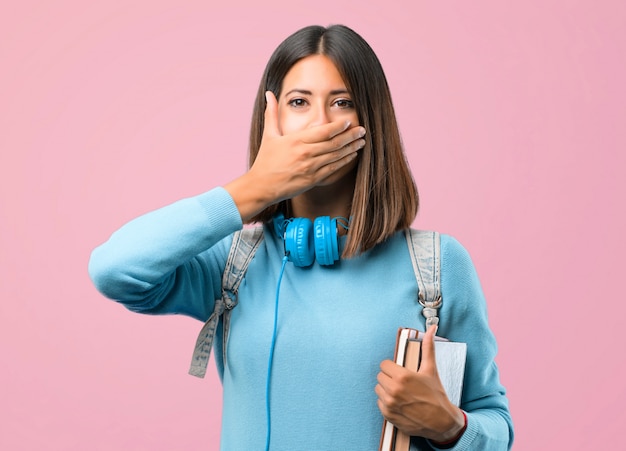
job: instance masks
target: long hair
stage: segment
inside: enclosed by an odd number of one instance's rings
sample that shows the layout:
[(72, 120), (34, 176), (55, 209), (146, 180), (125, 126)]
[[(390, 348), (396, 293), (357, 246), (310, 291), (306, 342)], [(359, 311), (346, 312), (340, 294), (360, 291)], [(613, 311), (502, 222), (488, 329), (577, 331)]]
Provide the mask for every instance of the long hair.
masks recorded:
[[(406, 160), (388, 85), (383, 69), (376, 55), (366, 41), (354, 31), (344, 25), (334, 25), (329, 27), (311, 26), (300, 29), (282, 42), (270, 57), (259, 86), (253, 111), (249, 145), (249, 167), (253, 165), (259, 150), (264, 129), (265, 91), (272, 91), (278, 100), (280, 95), (283, 81), (289, 70), (300, 60), (311, 55), (322, 54), (329, 58), (337, 68), (354, 102), (359, 122), (367, 131), (365, 147), (359, 151), (359, 155), (354, 192), (350, 210), (351, 220), (342, 257), (347, 258), (364, 252), (385, 240), (395, 232), (409, 227), (416, 216), (419, 204), (417, 189)], [(279, 212), (290, 218), (290, 200), (286, 200), (267, 208), (254, 217), (251, 222), (268, 222)]]

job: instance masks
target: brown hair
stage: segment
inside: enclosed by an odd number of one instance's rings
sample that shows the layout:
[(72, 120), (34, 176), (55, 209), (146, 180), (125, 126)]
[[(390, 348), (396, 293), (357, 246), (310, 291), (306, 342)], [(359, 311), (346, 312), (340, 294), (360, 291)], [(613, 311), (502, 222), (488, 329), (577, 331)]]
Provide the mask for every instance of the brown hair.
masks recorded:
[[(387, 81), (380, 63), (372, 49), (362, 37), (348, 27), (341, 25), (334, 25), (329, 27), (313, 26), (306, 27), (296, 32), (283, 41), (272, 54), (262, 77), (255, 101), (250, 134), (249, 165), (253, 165), (260, 147), (264, 125), (265, 91), (272, 91), (278, 100), (284, 78), (293, 65), (303, 58), (317, 54), (324, 54), (335, 64), (344, 81), (356, 108), (359, 122), (367, 131), (365, 147), (359, 151), (359, 159), (351, 208), (351, 220), (342, 257), (351, 257), (367, 250), (384, 241), (395, 232), (409, 227), (416, 216), (419, 203), (417, 189), (406, 160)], [(268, 222), (279, 212), (290, 218), (290, 201), (286, 200), (267, 208), (253, 218), (251, 222)]]

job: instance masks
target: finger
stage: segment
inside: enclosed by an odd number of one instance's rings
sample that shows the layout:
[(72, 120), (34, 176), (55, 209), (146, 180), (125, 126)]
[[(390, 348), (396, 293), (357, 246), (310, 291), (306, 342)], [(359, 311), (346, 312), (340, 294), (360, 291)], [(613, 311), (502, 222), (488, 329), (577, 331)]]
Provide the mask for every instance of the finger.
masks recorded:
[(365, 144), (359, 144), (357, 140), (355, 143), (341, 150), (341, 152), (337, 151), (331, 154), (327, 154), (323, 156), (325, 159), (321, 161), (318, 168), (318, 174), (321, 182), (330, 177), (335, 173), (358, 157), (357, 151), (361, 149)]
[(317, 144), (317, 152), (321, 154), (328, 153), (332, 153), (336, 151), (341, 151), (340, 153), (348, 152), (350, 153), (355, 152), (365, 146), (366, 142), (363, 138), (365, 134), (365, 128), (358, 126), (360, 127), (353, 127), (335, 136), (329, 140)]
[(383, 417), (390, 422), (395, 425), (396, 421), (397, 421), (398, 417), (395, 412), (391, 409), (389, 407), (385, 402), (385, 401), (379, 398), (377, 401), (377, 405)]
[(380, 399), (377, 400), (377, 405), (383, 417), (389, 421), (391, 421), (391, 413), (384, 401)]
[(350, 121), (336, 121), (309, 128), (304, 131), (301, 137), (302, 142), (311, 144), (316, 143), (332, 143), (331, 149), (336, 149), (340, 148), (353, 141), (365, 135), (365, 128), (361, 126), (356, 126), (352, 127)]
[(437, 370), (435, 356), (435, 348), (434, 339), (437, 329), (437, 325), (433, 325), (428, 328), (422, 340), (421, 351), (422, 355), (419, 370), (418, 368), (418, 373), (425, 374), (436, 374)]
[(380, 365), (381, 373), (389, 377), (393, 378), (395, 374), (397, 374), (401, 367), (394, 362), (390, 360), (383, 360)]
[(375, 387), (375, 393), (377, 397), (377, 402), (381, 411), (381, 412), (389, 414), (391, 410), (393, 403), (393, 399), (388, 393), (383, 386), (382, 387), (380, 384)]
[[(382, 371), (377, 374), (377, 389), (381, 392), (388, 392), (394, 384), (394, 380), (392, 376)], [(393, 365), (393, 362), (388, 362)]]
[(386, 388), (391, 380), (391, 378), (383, 372), (379, 372), (376, 379), (378, 383), (377, 386), (380, 390), (386, 391)]
[(387, 396), (385, 388), (380, 383), (375, 386), (375, 392), (378, 398), (382, 400), (386, 398)]
[(275, 96), (272, 91), (266, 91), (265, 94), (266, 102), (266, 106), (264, 116), (264, 125), (263, 136), (280, 136), (280, 131), (278, 125), (278, 104)]

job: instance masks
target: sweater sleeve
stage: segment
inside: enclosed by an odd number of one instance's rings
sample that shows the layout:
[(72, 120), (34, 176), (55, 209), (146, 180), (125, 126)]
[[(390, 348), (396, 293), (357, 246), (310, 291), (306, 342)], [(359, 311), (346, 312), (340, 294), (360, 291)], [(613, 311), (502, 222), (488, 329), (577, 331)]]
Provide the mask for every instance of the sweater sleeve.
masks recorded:
[(497, 352), (496, 340), (488, 324), (487, 310), (484, 295), (475, 268), (467, 251), (458, 241), (448, 235), (441, 235), (441, 283), (443, 302), (440, 313), (440, 325), (439, 334), (452, 340), (467, 343), (467, 353), (466, 369), (461, 407), (467, 413), (468, 425), (466, 431), (451, 450), (472, 450), (497, 451), (510, 449), (513, 441), (513, 426), (505, 390), (500, 381), (498, 368), (494, 360)]
[(212, 313), (215, 298), (221, 293), (221, 278), (233, 233), (243, 227), (239, 213), (230, 195), (222, 188), (216, 188), (198, 196), (184, 199), (136, 218), (120, 228), (105, 242), (93, 251), (89, 263), (89, 274), (95, 286), (104, 296), (118, 301), (132, 311), (153, 314), (181, 313), (203, 321)]

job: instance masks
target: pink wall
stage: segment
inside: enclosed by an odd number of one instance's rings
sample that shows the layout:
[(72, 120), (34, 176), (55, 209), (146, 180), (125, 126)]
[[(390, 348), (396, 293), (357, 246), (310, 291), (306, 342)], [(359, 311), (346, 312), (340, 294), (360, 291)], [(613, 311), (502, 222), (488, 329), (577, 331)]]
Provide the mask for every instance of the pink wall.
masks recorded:
[(622, 2), (544, 1), (400, 2), (343, 2), (320, 0), (301, 6), (292, 1), (226, 2), (151, 0), (92, 2), (61, 0), (16, 2), (3, 6), (0, 22), (0, 349), (4, 362), (0, 374), (0, 448), (10, 450), (215, 450), (218, 446), (221, 389), (214, 374), (203, 382), (185, 374), (199, 323), (184, 317), (156, 318), (131, 314), (98, 294), (88, 280), (86, 268), (90, 251), (123, 222), (145, 211), (226, 182), (243, 171), (252, 98), (265, 63), (274, 47), (291, 32), (307, 24), (345, 23), (360, 32), (379, 54), (388, 75), (407, 150), (423, 199), (417, 227), (438, 229), (457, 236), (472, 253), (489, 300), (491, 322), (501, 345), (498, 360), (509, 394), (517, 432), (516, 450), (574, 450), (611, 448), (626, 421), (626, 364), (619, 334), (623, 327), (624, 214), (626, 137), (625, 133), (626, 11)]

